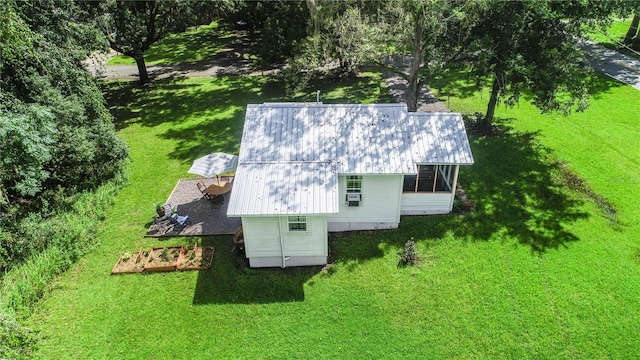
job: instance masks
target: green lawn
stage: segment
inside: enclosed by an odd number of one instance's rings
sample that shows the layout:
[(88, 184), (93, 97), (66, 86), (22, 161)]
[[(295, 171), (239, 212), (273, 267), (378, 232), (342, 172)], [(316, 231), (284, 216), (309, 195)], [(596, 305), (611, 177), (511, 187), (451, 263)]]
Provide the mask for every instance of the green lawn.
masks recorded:
[[(507, 131), (498, 137), (470, 136), (476, 164), (462, 169), (459, 180), (477, 205), (473, 214), (403, 218), (400, 230), (335, 235), (331, 245), (332, 268), (250, 269), (231, 253), (230, 237), (158, 240), (142, 238), (153, 214), (152, 203), (164, 201), (195, 158), (214, 151), (237, 152), (246, 103), (285, 100), (281, 85), (256, 76), (156, 82), (151, 91), (134, 89), (119, 83), (106, 87), (119, 130), (132, 150), (130, 185), (120, 193), (99, 233), (100, 246), (57, 280), (28, 322), (42, 337), (38, 354), (42, 359), (180, 359), (405, 358), (449, 359), (454, 358), (638, 358), (640, 346), (635, 335), (640, 333), (640, 212), (634, 199), (640, 182), (640, 139), (637, 135), (638, 91), (602, 77), (592, 105), (586, 112), (566, 117), (540, 114), (524, 102), (514, 109), (498, 109), (497, 115)], [(157, 246), (186, 244), (195, 241), (217, 248), (211, 271), (142, 275), (109, 276), (110, 269), (122, 252)], [(367, 73), (367, 77), (336, 85), (316, 84), (293, 101), (314, 101), (316, 88), (321, 88), (325, 102), (365, 102), (388, 101), (377, 75)], [(441, 93), (452, 109), (466, 112), (483, 111), (489, 96), (470, 91)], [(423, 261), (419, 267), (397, 268), (399, 250), (411, 236), (416, 240)], [(587, 191), (553, 160), (560, 159), (593, 190)], [(594, 194), (606, 199), (618, 210), (615, 216), (605, 211)]]
[(600, 31), (595, 31), (589, 34), (589, 39), (594, 41), (602, 45), (612, 49), (619, 49), (620, 47), (619, 43), (622, 43), (631, 23), (631, 19), (617, 19), (612, 22), (611, 26), (607, 30), (605, 34)]
[[(230, 50), (222, 44), (233, 44), (232, 39), (234, 35), (215, 22), (209, 25), (191, 28), (184, 33), (178, 34), (172, 34), (152, 45), (150, 49), (145, 52), (144, 57), (147, 65), (167, 65), (200, 61), (218, 55), (221, 51)], [(109, 60), (106, 65), (135, 65), (135, 60), (129, 56), (119, 55)]]

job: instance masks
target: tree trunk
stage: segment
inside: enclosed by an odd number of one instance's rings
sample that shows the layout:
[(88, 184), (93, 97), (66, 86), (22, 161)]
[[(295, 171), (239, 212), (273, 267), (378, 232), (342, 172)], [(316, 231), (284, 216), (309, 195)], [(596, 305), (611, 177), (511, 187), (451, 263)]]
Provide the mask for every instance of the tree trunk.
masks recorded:
[(407, 108), (409, 112), (417, 112), (417, 104), (421, 86), (422, 85), (417, 76), (409, 76), (409, 82), (407, 90)]
[(500, 89), (498, 77), (494, 75), (490, 100), (488, 104), (487, 111), (485, 116), (480, 125), (484, 128), (490, 128), (494, 117), (495, 110), (498, 100), (499, 91)]
[(135, 61), (138, 68), (140, 79), (140, 84), (143, 85), (150, 83), (149, 77), (146, 66), (143, 53), (138, 55), (134, 56)]
[(630, 45), (631, 49), (635, 50), (636, 51), (640, 51), (640, 34), (634, 38)]
[(420, 78), (420, 70), (423, 60), (423, 56), (421, 51), (415, 51), (414, 49), (412, 56), (409, 67), (407, 78), (408, 83), (406, 99), (407, 103), (407, 108), (409, 112), (416, 112), (418, 105), (417, 105), (420, 92), (423, 83)]
[(631, 45), (634, 38), (638, 39), (638, 27), (640, 23), (640, 16), (637, 15), (639, 14), (635, 14), (633, 18), (630, 26), (625, 36), (624, 40), (624, 44), (627, 45)]
[(409, 112), (416, 112), (418, 105), (417, 105), (420, 92), (423, 83), (420, 78), (420, 71), (424, 61), (424, 45), (422, 42), (422, 35), (423, 27), (421, 21), (416, 21), (414, 29), (413, 48), (410, 61), (407, 79), (408, 80), (407, 97), (407, 108)]

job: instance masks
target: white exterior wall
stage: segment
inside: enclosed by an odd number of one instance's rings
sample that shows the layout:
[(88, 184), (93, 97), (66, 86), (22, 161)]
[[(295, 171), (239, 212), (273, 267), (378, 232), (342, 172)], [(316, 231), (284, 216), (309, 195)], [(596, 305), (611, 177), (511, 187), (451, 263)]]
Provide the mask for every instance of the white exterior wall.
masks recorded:
[(340, 175), (338, 182), (339, 189), (338, 194), (339, 213), (334, 215), (329, 215), (327, 219), (329, 231), (369, 230), (397, 228), (400, 220), (400, 204), (403, 175), (362, 175), (362, 200), (360, 206), (348, 206), (346, 199), (346, 175)]
[[(440, 192), (432, 193), (402, 193), (401, 199), (401, 215), (417, 215), (440, 214), (445, 214), (451, 212), (453, 207), (453, 202), (456, 194), (452, 191), (451, 193)], [(456, 189), (459, 167), (457, 164), (454, 170), (452, 189)]]
[[(328, 249), (326, 217), (322, 216), (307, 216), (307, 232), (288, 232), (287, 216), (248, 216), (242, 218), (245, 247), (245, 253), (252, 267), (281, 267), (292, 266), (323, 265), (327, 263)], [(283, 248), (285, 261), (283, 266)]]
[(401, 215), (416, 215), (439, 214), (443, 214), (451, 212), (454, 193), (403, 193), (402, 198)]

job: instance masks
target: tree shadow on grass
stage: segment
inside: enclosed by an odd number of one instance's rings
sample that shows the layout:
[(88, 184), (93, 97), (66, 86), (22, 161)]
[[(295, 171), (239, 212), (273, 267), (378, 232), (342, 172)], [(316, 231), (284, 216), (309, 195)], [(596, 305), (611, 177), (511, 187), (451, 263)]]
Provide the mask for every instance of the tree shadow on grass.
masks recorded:
[(167, 130), (157, 135), (162, 139), (171, 140), (174, 150), (168, 155), (172, 158), (187, 161), (215, 151), (238, 153), (244, 122), (244, 116), (247, 104), (254, 103), (292, 101), (316, 101), (315, 89), (320, 89), (326, 102), (351, 103), (363, 98), (369, 99), (374, 101), (385, 97), (377, 77), (362, 77), (346, 80), (339, 83), (313, 82), (309, 89), (314, 88), (313, 92), (308, 91), (293, 97), (286, 97), (284, 83), (273, 77), (261, 76), (227, 76), (205, 80), (201, 79), (159, 80), (149, 89), (140, 88), (131, 83), (113, 82), (103, 84), (109, 108), (116, 119), (116, 128), (121, 130), (133, 125)]
[[(430, 86), (437, 90), (438, 96), (441, 101), (446, 101), (448, 97), (451, 97), (463, 99), (475, 96), (480, 92), (481, 95), (486, 94), (486, 102), (489, 103), (491, 82), (485, 80), (479, 82), (471, 76), (468, 70), (458, 70), (456, 71), (451, 71), (441, 74), (430, 82)], [(584, 74), (589, 77), (588, 88), (588, 95), (594, 99), (599, 99), (604, 94), (608, 93), (614, 88), (627, 85), (619, 81), (603, 74), (594, 71)], [(521, 95), (522, 99), (529, 102), (533, 101), (533, 94), (529, 91), (525, 89)]]
[(268, 86), (266, 77), (247, 77), (231, 76), (207, 80), (185, 80), (175, 81), (170, 79), (158, 81), (149, 89), (140, 89), (131, 84), (115, 83), (107, 84), (106, 95), (110, 110), (116, 119), (116, 127), (120, 130), (136, 124), (144, 127), (167, 129), (158, 135), (162, 139), (171, 140), (175, 143), (174, 150), (168, 156), (181, 160), (189, 160), (213, 151), (222, 151), (237, 153), (244, 120), (244, 113), (247, 103), (261, 103), (267, 99), (278, 98), (278, 90)]
[(529, 246), (535, 252), (542, 253), (551, 248), (556, 249), (579, 239), (574, 235), (566, 230), (564, 224), (587, 218), (588, 214), (581, 211), (582, 201), (565, 189), (559, 177), (560, 169), (553, 160), (551, 151), (539, 144), (536, 140), (537, 133), (517, 133), (510, 129), (503, 121), (502, 126), (506, 131), (498, 137), (475, 137), (471, 138), (476, 164), (465, 170), (464, 180), (467, 193), (476, 203), (475, 211), (469, 215), (464, 227), (453, 231), (460, 236), (469, 236), (478, 240), (488, 240), (497, 234), (516, 238), (521, 244)]
[(475, 209), (472, 213), (425, 216), (403, 217), (399, 230), (355, 233), (332, 237), (331, 251), (333, 259), (340, 262), (358, 262), (382, 256), (385, 251), (392, 249), (401, 249), (403, 244), (412, 237), (417, 241), (436, 242), (450, 235), (466, 241), (496, 241), (513, 239), (536, 254), (542, 254), (551, 249), (558, 249), (580, 239), (566, 229), (565, 225), (590, 216), (581, 210), (583, 201), (562, 186), (559, 165), (553, 161), (551, 152), (536, 141), (537, 133), (517, 133), (508, 128), (505, 121), (501, 121), (504, 131), (499, 137), (469, 136), (475, 161), (474, 165), (461, 167), (459, 180), (470, 199), (475, 202)]
[(307, 281), (320, 272), (320, 267), (271, 268), (255, 269), (248, 268), (248, 263), (243, 254), (232, 253), (233, 243), (231, 237), (227, 236), (203, 238), (202, 246), (216, 246), (214, 260), (211, 269), (199, 272), (193, 299), (193, 305), (220, 304), (261, 304), (304, 301), (304, 285)]

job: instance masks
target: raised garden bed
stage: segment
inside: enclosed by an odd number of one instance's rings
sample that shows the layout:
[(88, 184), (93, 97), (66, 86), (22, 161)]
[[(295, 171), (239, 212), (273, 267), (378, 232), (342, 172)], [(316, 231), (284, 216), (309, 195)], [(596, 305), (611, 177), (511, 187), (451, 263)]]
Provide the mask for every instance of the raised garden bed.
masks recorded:
[(175, 271), (179, 262), (183, 247), (179, 246), (170, 246), (166, 247), (158, 247), (154, 248), (150, 251), (143, 269), (149, 272), (162, 272)]
[(142, 271), (144, 267), (148, 253), (141, 248), (140, 251), (136, 253), (126, 253), (121, 256), (112, 269), (111, 274), (119, 274), (138, 273)]
[(185, 270), (205, 270), (210, 268), (212, 263), (215, 250), (215, 248), (211, 246), (205, 247), (201, 247), (196, 245), (191, 249), (187, 249), (183, 248), (182, 253), (180, 257), (180, 261), (177, 266), (178, 270), (184, 271)]

